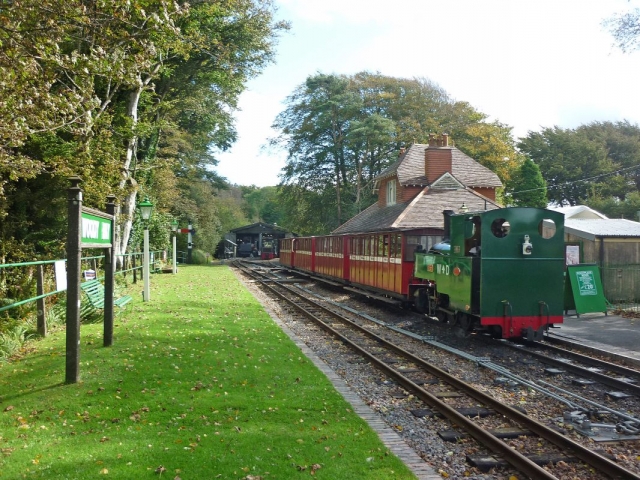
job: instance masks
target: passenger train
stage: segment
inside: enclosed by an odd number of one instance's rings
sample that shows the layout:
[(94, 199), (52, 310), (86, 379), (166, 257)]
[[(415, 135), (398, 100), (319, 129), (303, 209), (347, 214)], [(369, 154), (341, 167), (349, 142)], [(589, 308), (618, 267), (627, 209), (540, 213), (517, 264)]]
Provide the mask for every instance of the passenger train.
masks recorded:
[(444, 211), (444, 234), (434, 235), (432, 230), (412, 230), (286, 238), (280, 241), (280, 264), (299, 272), (316, 276), (328, 282), (387, 301), (414, 306), (417, 310), (467, 331), (485, 331), (502, 338), (523, 337), (538, 341), (548, 328), (563, 321), (564, 247), (564, 217), (561, 213), (539, 208), (513, 207), (457, 214), (452, 211)]

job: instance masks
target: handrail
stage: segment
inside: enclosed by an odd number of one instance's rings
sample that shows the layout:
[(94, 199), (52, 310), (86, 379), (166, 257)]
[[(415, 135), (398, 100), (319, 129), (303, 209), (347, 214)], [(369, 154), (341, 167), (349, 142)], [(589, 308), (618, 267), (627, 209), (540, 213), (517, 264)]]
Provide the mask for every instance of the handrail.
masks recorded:
[(11, 309), (30, 302), (39, 300), (40, 299), (63, 292), (67, 291), (65, 290), (56, 290), (58, 291), (51, 292), (35, 297), (20, 301), (21, 302), (16, 302), (3, 307), (0, 307), (0, 312)]
[[(25, 299), (0, 307), (0, 312), (6, 311), (44, 298), (65, 292), (67, 289), (62, 289)], [(32, 266), (55, 264), (57, 262), (62, 261), (66, 262), (68, 259), (58, 259), (56, 260), (47, 260), (15, 263), (11, 264), (0, 264), (0, 269), (5, 268)], [(138, 266), (122, 270), (118, 270), (114, 273), (123, 275), (128, 272), (142, 269), (142, 263)], [(100, 255), (98, 256), (83, 257), (79, 260), (84, 261), (100, 259), (104, 259), (105, 255)], [(144, 252), (130, 252), (132, 253), (118, 254), (117, 256), (123, 257), (128, 256), (144, 255)], [(153, 254), (162, 254), (163, 250), (157, 250), (149, 252)], [(95, 277), (99, 279), (104, 277)]]

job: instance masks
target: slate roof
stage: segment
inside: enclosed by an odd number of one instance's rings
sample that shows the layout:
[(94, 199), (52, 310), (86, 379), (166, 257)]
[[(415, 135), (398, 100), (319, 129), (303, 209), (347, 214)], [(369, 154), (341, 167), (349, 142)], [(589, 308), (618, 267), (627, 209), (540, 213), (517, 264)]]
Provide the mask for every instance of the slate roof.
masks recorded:
[(273, 224), (271, 224), (260, 222), (258, 222), (253, 224), (247, 225), (230, 230), (230, 232), (236, 233), (244, 233), (248, 234), (255, 233), (287, 233), (286, 229)]
[(336, 234), (373, 232), (382, 230), (433, 229), (444, 229), (443, 210), (451, 210), (458, 212), (463, 203), (471, 211), (481, 211), (500, 208), (499, 204), (473, 191), (470, 187), (480, 187), (495, 188), (503, 186), (497, 175), (452, 146), (452, 172), (443, 174), (429, 186), (425, 174), (425, 150), (428, 144), (412, 144), (397, 161), (376, 177), (377, 184), (384, 178), (396, 176), (401, 185), (412, 186), (417, 185), (425, 187), (412, 201), (388, 206), (379, 206), (377, 202), (333, 231)]
[[(429, 145), (426, 144), (412, 144), (397, 161), (382, 172), (376, 178), (376, 182), (396, 174), (401, 185), (429, 185), (425, 173), (425, 151)], [(452, 151), (452, 175), (467, 187), (491, 187), (495, 188), (503, 186), (500, 180), (495, 173), (454, 147), (450, 147)]]
[(376, 203), (343, 224), (332, 232), (336, 234), (357, 233), (425, 228), (444, 229), (443, 210), (459, 211), (463, 202), (470, 212), (475, 211), (493, 210), (500, 207), (497, 203), (469, 189), (432, 189), (426, 187), (410, 202), (381, 207)]
[(640, 237), (640, 223), (625, 219), (579, 219), (565, 218), (565, 231), (589, 240), (595, 240), (596, 237)]

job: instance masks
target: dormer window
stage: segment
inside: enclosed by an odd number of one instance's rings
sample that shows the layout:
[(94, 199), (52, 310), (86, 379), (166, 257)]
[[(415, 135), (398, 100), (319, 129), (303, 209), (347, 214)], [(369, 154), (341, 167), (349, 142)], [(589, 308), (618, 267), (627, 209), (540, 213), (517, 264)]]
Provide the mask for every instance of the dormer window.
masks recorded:
[(390, 179), (392, 180), (388, 180), (387, 184), (386, 195), (386, 202), (387, 206), (394, 205), (396, 204), (396, 180), (394, 179)]

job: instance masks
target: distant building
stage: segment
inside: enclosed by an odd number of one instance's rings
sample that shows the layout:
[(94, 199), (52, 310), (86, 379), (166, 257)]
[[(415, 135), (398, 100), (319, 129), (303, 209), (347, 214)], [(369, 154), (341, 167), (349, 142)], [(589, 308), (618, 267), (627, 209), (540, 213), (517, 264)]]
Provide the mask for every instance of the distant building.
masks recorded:
[[(444, 134), (440, 136), (430, 135), (428, 144), (413, 144), (409, 148), (400, 150), (399, 159), (375, 178), (375, 189), (378, 193), (378, 201), (334, 230), (334, 234), (400, 230), (422, 229), (434, 241), (443, 234), (444, 227), (443, 210), (462, 211), (480, 211), (501, 208), (496, 201), (496, 189), (503, 185), (496, 174), (456, 148), (449, 145), (448, 135)], [(427, 249), (432, 245), (422, 245)]]
[(608, 217), (601, 213), (594, 210), (587, 206), (581, 205), (576, 206), (550, 207), (549, 209), (560, 212), (565, 214), (565, 219), (572, 219), (576, 220), (581, 219), (607, 219)]
[(577, 262), (588, 264), (595, 264), (600, 267), (605, 297), (611, 302), (623, 302), (640, 300), (640, 223), (625, 219), (611, 219), (600, 213), (585, 206), (573, 206), (553, 209), (565, 213), (565, 240), (567, 252), (567, 259), (574, 258), (569, 263)]
[(244, 257), (252, 257), (268, 259), (273, 258), (278, 256), (278, 250), (279, 240), (288, 237), (295, 235), (278, 225), (259, 222), (234, 229), (225, 235), (223, 258)]

